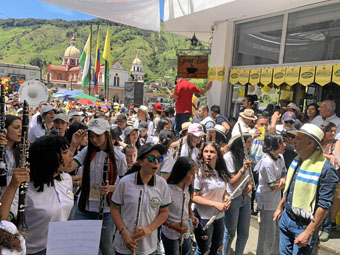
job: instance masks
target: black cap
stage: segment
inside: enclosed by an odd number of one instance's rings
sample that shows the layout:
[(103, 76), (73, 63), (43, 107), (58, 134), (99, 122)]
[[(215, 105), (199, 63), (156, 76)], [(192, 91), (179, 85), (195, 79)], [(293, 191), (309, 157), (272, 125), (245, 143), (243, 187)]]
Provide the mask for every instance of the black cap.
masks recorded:
[(140, 122), (138, 126), (138, 128), (140, 131), (144, 131), (144, 130), (148, 129), (148, 123), (146, 122)]
[(127, 118), (125, 114), (119, 114), (117, 117), (117, 121), (120, 120), (127, 120)]
[(162, 141), (167, 138), (171, 139), (172, 140), (176, 139), (175, 138), (174, 135), (170, 130), (164, 129), (159, 133), (159, 140)]
[(115, 127), (111, 127), (110, 130), (111, 135), (114, 140), (121, 140), (120, 137), (122, 134), (122, 130), (117, 126), (113, 126)]
[(137, 159), (143, 159), (145, 156), (147, 154), (153, 150), (157, 150), (162, 156), (166, 152), (164, 146), (160, 144), (156, 144), (156, 145), (152, 143), (146, 143), (140, 147), (138, 151), (138, 155)]

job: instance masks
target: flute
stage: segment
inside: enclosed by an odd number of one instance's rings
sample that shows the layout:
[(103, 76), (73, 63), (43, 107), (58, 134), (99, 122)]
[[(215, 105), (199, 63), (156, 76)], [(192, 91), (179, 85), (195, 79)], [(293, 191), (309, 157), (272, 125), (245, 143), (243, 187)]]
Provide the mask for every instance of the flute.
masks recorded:
[[(228, 198), (225, 202), (228, 202), (232, 200), (237, 191), (239, 191), (243, 184), (247, 182), (250, 177), (249, 175), (245, 177), (242, 181), (236, 188), (233, 192)], [(210, 218), (210, 219), (203, 228), (203, 232), (204, 231), (210, 227), (216, 219), (221, 212), (218, 209), (216, 213), (213, 217)]]
[[(135, 227), (139, 226), (140, 222), (140, 218), (142, 206), (142, 201), (143, 191), (141, 188), (139, 195), (138, 204), (137, 211), (137, 215), (135, 223)], [(133, 249), (132, 255), (136, 255), (135, 249), (134, 251)]]
[[(0, 82), (1, 89), (0, 106), (0, 133), (6, 134), (5, 125), (5, 106), (6, 108), (5, 101), (5, 92), (4, 85)], [(7, 169), (5, 159), (5, 145), (0, 145), (0, 176), (4, 177), (2, 179), (1, 177), (3, 183), (1, 183), (1, 186), (6, 186), (6, 181)]]
[[(181, 217), (181, 227), (183, 227), (184, 219), (185, 203), (185, 192), (183, 192), (182, 208)], [(184, 235), (184, 233), (181, 233), (180, 238), (180, 251), (181, 249), (180, 255), (182, 255), (183, 251)]]
[[(102, 186), (106, 186), (106, 182), (107, 178), (108, 168), (109, 163), (108, 154), (105, 159), (104, 164), (103, 173)], [(102, 195), (100, 196), (99, 211), (99, 219), (102, 220), (103, 218), (103, 213), (105, 205), (105, 201), (106, 195)]]
[[(242, 131), (240, 123), (238, 123), (239, 130), (241, 137), (243, 147), (246, 160), (250, 158), (247, 150), (246, 145)], [(248, 170), (251, 180), (252, 184), (252, 187), (255, 191), (256, 187), (256, 186), (253, 174), (252, 169), (250, 166), (247, 170)]]
[[(20, 155), (19, 168), (24, 168), (27, 166), (27, 162), (29, 149), (28, 135), (29, 121), (29, 113), (27, 101), (25, 99), (23, 108), (22, 127), (21, 141), (19, 146), (20, 150)], [(26, 232), (27, 230), (27, 226), (25, 218), (26, 198), (26, 194), (28, 186), (28, 182), (22, 182), (19, 187), (18, 209), (17, 220), (17, 226), (19, 231), (22, 232)]]

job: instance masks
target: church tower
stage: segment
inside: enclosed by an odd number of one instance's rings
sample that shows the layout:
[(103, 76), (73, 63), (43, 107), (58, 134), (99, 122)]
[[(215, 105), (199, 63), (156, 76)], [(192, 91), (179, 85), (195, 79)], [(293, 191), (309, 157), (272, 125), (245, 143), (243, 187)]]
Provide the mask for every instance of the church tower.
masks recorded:
[(136, 56), (132, 63), (132, 65), (130, 71), (130, 75), (133, 81), (144, 82), (144, 74), (143, 65), (139, 55), (139, 53), (137, 50)]
[(70, 45), (65, 51), (63, 61), (63, 65), (67, 66), (66, 67), (66, 71), (67, 71), (72, 67), (79, 66), (79, 64), (80, 52), (78, 48), (76, 48), (76, 41), (73, 35), (70, 44)]

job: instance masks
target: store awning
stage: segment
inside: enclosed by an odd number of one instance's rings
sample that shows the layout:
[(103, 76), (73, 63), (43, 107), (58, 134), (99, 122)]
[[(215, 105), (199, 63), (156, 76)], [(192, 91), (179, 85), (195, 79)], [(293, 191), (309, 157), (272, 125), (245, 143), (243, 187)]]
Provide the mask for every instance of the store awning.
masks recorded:
[[(268, 0), (172, 0), (164, 0), (164, 20), (166, 31), (176, 34), (191, 37), (194, 31), (199, 40), (208, 41), (211, 36), (211, 27), (215, 24), (226, 20), (235, 19), (245, 19), (274, 13), (312, 4), (322, 2), (326, 2), (326, 0), (286, 0), (282, 1)], [(148, 30), (160, 31), (160, 7), (159, 0), (41, 0), (49, 3), (112, 21)]]
[(245, 85), (247, 84), (255, 86), (255, 85), (266, 86), (274, 86), (278, 87), (282, 85), (286, 85), (292, 86), (299, 83), (304, 86), (308, 86), (312, 84), (317, 84), (321, 86), (325, 86), (331, 82), (340, 85), (340, 64), (333, 64), (335, 65), (299, 66), (294, 66), (266, 68), (231, 68), (229, 74), (229, 83), (233, 85), (239, 84), (240, 85)]

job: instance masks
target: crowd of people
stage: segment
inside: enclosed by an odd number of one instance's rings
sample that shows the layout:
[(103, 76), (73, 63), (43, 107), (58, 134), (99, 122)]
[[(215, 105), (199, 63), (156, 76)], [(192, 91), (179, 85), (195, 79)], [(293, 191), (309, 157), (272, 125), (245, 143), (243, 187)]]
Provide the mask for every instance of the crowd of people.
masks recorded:
[[(57, 221), (103, 219), (99, 250), (99, 254), (157, 254), (162, 246), (166, 255), (203, 254), (231, 254), (231, 244), (236, 237), (235, 254), (244, 254), (249, 234), (251, 215), (259, 215), (259, 233), (257, 254), (311, 254), (316, 249), (318, 240), (327, 241), (340, 206), (339, 168), (340, 164), (340, 120), (335, 113), (335, 103), (329, 100), (307, 106), (305, 116), (294, 103), (278, 106), (270, 105), (262, 112), (254, 108), (254, 96), (247, 95), (243, 101), (243, 109), (237, 118), (228, 118), (222, 115), (219, 105), (200, 105), (193, 117), (191, 100), (193, 93), (202, 94), (212, 88), (210, 82), (203, 91), (179, 76), (175, 91), (169, 93), (176, 101), (176, 108), (168, 107), (164, 109), (161, 104), (122, 107), (116, 112), (113, 108), (105, 112), (98, 108), (75, 105), (66, 111), (57, 101), (43, 102), (35, 109), (31, 109), (28, 136), (30, 144), (26, 168), (19, 168), (22, 119), (21, 103), (13, 101), (6, 104), (5, 133), (0, 133), (0, 144), (4, 149), (5, 160), (7, 172), (1, 177), (0, 254), (46, 254), (48, 230), (49, 223)], [(27, 233), (19, 233), (11, 222), (16, 222), (18, 207), (18, 188), (21, 182), (27, 182), (25, 216), (27, 224)]]

